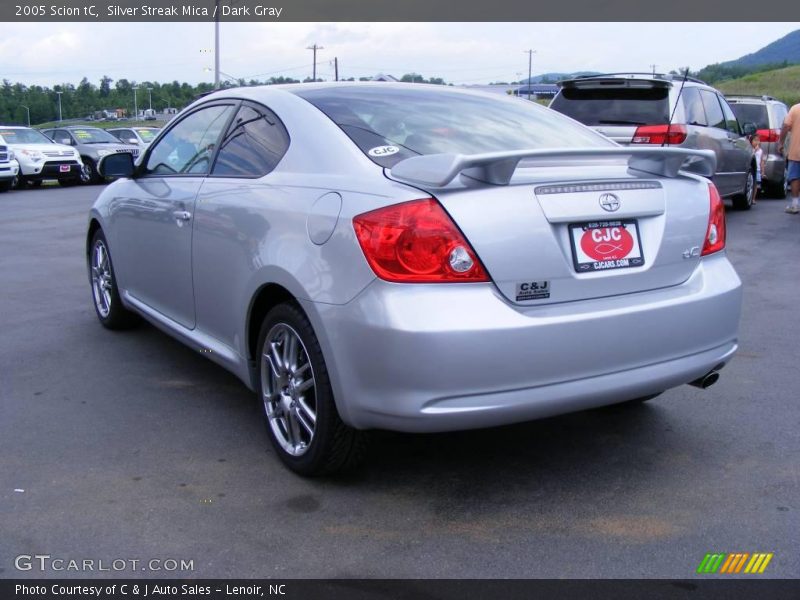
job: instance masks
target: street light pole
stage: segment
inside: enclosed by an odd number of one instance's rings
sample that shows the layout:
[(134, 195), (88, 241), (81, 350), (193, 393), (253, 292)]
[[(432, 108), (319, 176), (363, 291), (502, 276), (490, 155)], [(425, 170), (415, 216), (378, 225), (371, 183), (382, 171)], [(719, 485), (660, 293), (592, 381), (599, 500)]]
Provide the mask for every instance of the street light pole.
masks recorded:
[(140, 88), (135, 87), (133, 88), (134, 98), (134, 119), (138, 119), (138, 111), (137, 94), (137, 90)]
[(530, 49), (526, 51), (523, 51), (529, 55), (528, 85), (527, 88), (527, 99), (530, 100), (531, 98), (531, 88), (532, 66), (532, 54), (537, 51)]
[(153, 88), (152, 87), (148, 87), (147, 90), (148, 90), (149, 98), (149, 108), (151, 112), (152, 110), (152, 92)]
[(30, 111), (29, 107), (24, 105), (20, 105), (21, 107), (26, 109), (27, 115), (27, 126), (30, 127)]
[(61, 91), (57, 91), (58, 98), (59, 118), (59, 122), (63, 121), (62, 120), (62, 111), (61, 96), (63, 92)]
[(220, 50), (220, 17), (219, 8), (220, 0), (215, 0), (215, 74), (214, 89), (220, 89), (220, 58), (219, 54)]

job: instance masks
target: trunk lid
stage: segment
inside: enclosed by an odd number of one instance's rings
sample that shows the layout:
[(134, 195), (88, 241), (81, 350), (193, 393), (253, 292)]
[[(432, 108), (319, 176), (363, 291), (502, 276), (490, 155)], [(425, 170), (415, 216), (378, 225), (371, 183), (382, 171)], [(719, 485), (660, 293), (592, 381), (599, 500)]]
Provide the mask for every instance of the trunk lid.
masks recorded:
[[(625, 168), (575, 168), (537, 169), (535, 175), (520, 168), (508, 186), (477, 184), (462, 188), (437, 190), (435, 195), (470, 242), (501, 293), (511, 302), (526, 305), (546, 304), (625, 294), (677, 285), (687, 280), (696, 267), (708, 223), (709, 201), (707, 185), (692, 178), (666, 179), (630, 176)], [(605, 258), (625, 253), (628, 259)], [(628, 266), (619, 266), (618, 260), (628, 260)]]

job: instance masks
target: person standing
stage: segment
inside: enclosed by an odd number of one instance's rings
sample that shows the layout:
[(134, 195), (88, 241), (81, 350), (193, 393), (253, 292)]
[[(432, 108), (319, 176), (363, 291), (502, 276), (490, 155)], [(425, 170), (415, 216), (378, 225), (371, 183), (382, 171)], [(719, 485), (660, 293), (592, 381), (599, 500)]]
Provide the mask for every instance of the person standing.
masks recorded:
[(764, 168), (765, 159), (763, 150), (761, 144), (760, 136), (758, 134), (754, 134), (751, 139), (751, 143), (754, 150), (754, 156), (756, 164), (756, 191), (753, 200), (753, 204), (756, 204), (756, 197), (761, 193), (762, 183), (762, 175)]
[[(785, 156), (788, 164), (787, 173), (787, 180), (790, 186), (791, 202), (785, 209), (786, 213), (796, 214), (800, 213), (800, 102), (791, 107), (783, 123), (778, 147), (778, 151)], [(790, 135), (788, 152), (784, 152), (786, 138)]]

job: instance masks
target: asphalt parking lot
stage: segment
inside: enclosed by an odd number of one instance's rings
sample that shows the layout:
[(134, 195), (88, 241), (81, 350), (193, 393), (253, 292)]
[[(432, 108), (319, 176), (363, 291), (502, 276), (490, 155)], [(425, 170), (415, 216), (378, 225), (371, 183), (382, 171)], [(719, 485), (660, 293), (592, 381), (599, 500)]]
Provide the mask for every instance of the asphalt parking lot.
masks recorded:
[(253, 395), (233, 376), (147, 324), (121, 334), (101, 328), (93, 311), (83, 257), (86, 213), (101, 186), (13, 191), (0, 199), (0, 577), (79, 577), (101, 573), (15, 569), (17, 555), (45, 554), (67, 560), (193, 560), (194, 571), (110, 571), (105, 576), (237, 577), (558, 578), (692, 577), (706, 552), (774, 552), (765, 576), (794, 578), (800, 571), (800, 387), (797, 376), (800, 362), (800, 215), (785, 215), (783, 200), (762, 200), (750, 212), (728, 212), (728, 252), (745, 285), (740, 352), (715, 386), (705, 391), (684, 385), (641, 407), (603, 409), (505, 428), (443, 435), (375, 434), (369, 462), (358, 472), (343, 479), (304, 480), (285, 470), (269, 447)]

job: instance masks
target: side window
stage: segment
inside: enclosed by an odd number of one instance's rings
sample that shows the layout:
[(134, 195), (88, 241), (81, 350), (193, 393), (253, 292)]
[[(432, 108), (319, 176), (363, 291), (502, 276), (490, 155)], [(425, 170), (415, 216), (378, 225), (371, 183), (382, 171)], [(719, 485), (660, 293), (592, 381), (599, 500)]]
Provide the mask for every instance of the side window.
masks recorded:
[(700, 90), (700, 93), (707, 118), (708, 125), (714, 127), (722, 129), (726, 129), (725, 118), (721, 108), (716, 94), (706, 90)]
[(285, 154), (289, 144), (289, 137), (286, 130), (275, 114), (265, 108), (248, 105), (242, 105), (237, 114), (220, 146), (220, 150), (212, 171), (212, 175), (235, 177), (261, 177), (272, 171)]
[(725, 122), (725, 128), (730, 132), (736, 135), (742, 135), (742, 133), (737, 119), (735, 115), (725, 99), (719, 96), (719, 101), (723, 111)]
[(54, 131), (50, 137), (57, 143), (68, 145), (74, 145), (73, 139), (67, 130), (59, 130)]
[(150, 153), (144, 170), (144, 174), (172, 175), (179, 174), (206, 174), (218, 140), (233, 109), (232, 105), (213, 105), (196, 111), (183, 119), (167, 132)]
[(693, 87), (686, 87), (683, 92), (683, 100), (685, 109), (687, 125), (692, 125), (707, 126), (708, 123), (698, 89)]

